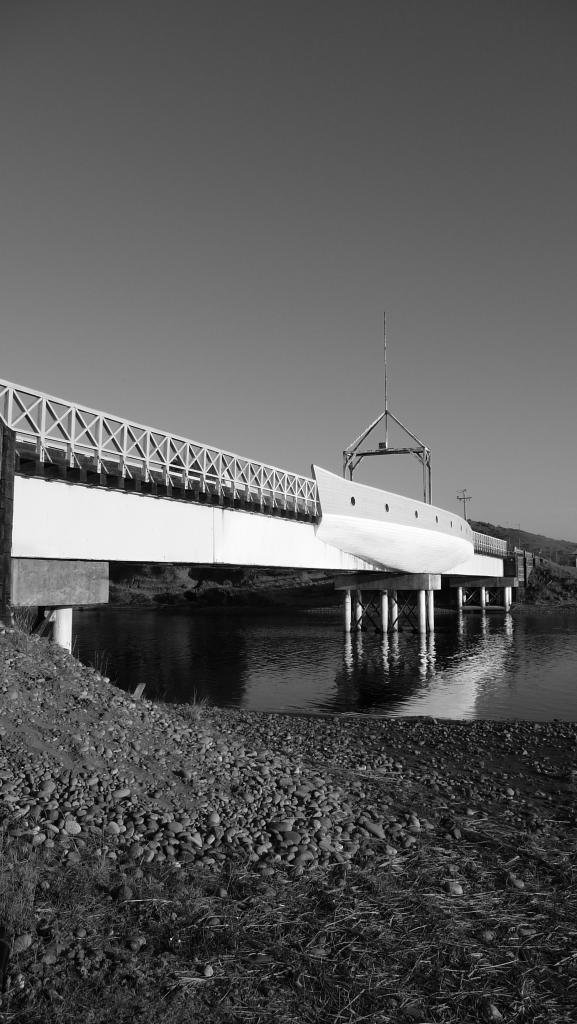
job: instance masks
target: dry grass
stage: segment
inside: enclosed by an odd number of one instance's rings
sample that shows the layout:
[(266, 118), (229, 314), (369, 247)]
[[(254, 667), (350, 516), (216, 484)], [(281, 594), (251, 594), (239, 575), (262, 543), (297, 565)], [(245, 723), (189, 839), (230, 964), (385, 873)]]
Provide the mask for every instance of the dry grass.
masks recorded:
[[(10, 990), (3, 1000), (0, 1021), (48, 1022), (160, 1021), (173, 1024), (201, 1019), (207, 1024), (230, 1024), (241, 1021), (298, 1024), (411, 1021), (434, 1024), (502, 1019), (512, 1022), (565, 1022), (577, 1017), (577, 894), (575, 870), (561, 849), (532, 849), (523, 841), (512, 855), (516, 837), (483, 823), (483, 831), (469, 830), (460, 841), (425, 837), (404, 856), (384, 856), (384, 842), (367, 843), (363, 863), (348, 870), (338, 866), (328, 874), (295, 875), (283, 870), (264, 878), (239, 860), (219, 873), (207, 869), (132, 871), (125, 875), (107, 860), (95, 857), (61, 868), (40, 855), (17, 853), (16, 847), (3, 850), (0, 901), (3, 917), (13, 931), (31, 930), (35, 942), (12, 961)], [(449, 884), (458, 882), (463, 894), (450, 895)]]

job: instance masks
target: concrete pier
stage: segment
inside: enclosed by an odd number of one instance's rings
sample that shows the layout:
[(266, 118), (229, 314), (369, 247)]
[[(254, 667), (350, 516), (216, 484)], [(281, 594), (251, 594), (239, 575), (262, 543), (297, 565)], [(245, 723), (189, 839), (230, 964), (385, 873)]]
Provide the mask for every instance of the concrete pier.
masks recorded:
[(389, 599), (387, 591), (381, 591), (381, 613), (382, 631), (385, 635), (388, 631), (389, 625)]
[(360, 590), (357, 590), (355, 594), (355, 629), (359, 632), (362, 628), (363, 613), (362, 602), (362, 594)]
[(426, 593), (427, 613), (427, 625), (429, 633), (434, 633), (435, 625), (434, 602), (434, 591), (429, 589)]
[(345, 592), (344, 607), (345, 629), (345, 633), (350, 633), (352, 628), (352, 599), (351, 590), (347, 589)]
[(72, 627), (73, 609), (70, 607), (66, 608), (56, 608), (52, 616), (54, 625), (53, 628), (53, 641), (57, 644), (70, 652), (72, 648)]
[(398, 598), (397, 591), (395, 590), (390, 593), (391, 628), (395, 633), (399, 631), (398, 610)]
[(418, 625), (420, 634), (425, 634), (427, 629), (426, 602), (426, 590), (418, 590)]

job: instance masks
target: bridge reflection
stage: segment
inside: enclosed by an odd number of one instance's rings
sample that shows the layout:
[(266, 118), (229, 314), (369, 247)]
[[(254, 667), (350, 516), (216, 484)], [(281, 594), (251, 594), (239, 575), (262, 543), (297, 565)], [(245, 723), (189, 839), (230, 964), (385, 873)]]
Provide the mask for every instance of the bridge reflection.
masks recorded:
[(357, 713), (380, 712), (386, 716), (407, 715), (429, 715), (434, 717), (475, 718), (477, 703), (487, 685), (506, 674), (508, 657), (513, 643), (514, 625), (512, 615), (507, 615), (498, 621), (486, 614), (475, 616), (461, 614), (451, 621), (451, 627), (433, 634), (423, 635), (390, 633), (382, 637), (360, 633), (347, 635), (344, 641), (342, 665), (335, 675), (335, 700), (324, 705), (327, 711), (331, 702), (335, 711), (345, 706)]

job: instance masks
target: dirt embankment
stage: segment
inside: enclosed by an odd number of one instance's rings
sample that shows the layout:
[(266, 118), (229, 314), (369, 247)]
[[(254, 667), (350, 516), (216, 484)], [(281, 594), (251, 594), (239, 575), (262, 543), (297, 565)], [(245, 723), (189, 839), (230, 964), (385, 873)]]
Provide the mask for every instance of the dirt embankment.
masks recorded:
[(536, 607), (558, 608), (563, 607), (573, 608), (577, 607), (577, 574), (561, 566), (557, 567), (550, 565), (544, 566), (536, 566), (531, 573), (525, 589), (523, 603)]
[(568, 1021), (577, 1014), (577, 885), (577, 725), (569, 723), (479, 722), (267, 715), (136, 701), (53, 645), (12, 631), (0, 632), (0, 950), (10, 954), (0, 1022), (182, 1022), (200, 1019), (212, 1024), (260, 1021), (280, 1024), (373, 1021), (377, 1024)]
[(323, 571), (271, 570), (230, 567), (203, 567), (183, 565), (157, 565), (110, 563), (110, 603), (124, 605), (187, 604), (193, 607), (219, 606), (229, 604), (250, 607), (311, 607), (338, 604), (339, 596), (334, 590), (331, 578)]

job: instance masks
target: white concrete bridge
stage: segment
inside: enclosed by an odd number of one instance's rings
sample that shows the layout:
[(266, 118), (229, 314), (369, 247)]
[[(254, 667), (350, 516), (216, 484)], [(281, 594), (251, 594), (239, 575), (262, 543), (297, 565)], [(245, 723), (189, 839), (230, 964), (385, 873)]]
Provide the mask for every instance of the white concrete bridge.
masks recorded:
[[(10, 603), (56, 607), (57, 635), (68, 644), (71, 606), (107, 600), (108, 561), (123, 561), (264, 566), (330, 570), (339, 576), (338, 585), (348, 592), (346, 607), (351, 608), (351, 591), (372, 590), (396, 594), (400, 577), (374, 558), (347, 550), (346, 538), (339, 546), (324, 541), (321, 510), (316, 480), (0, 380), (0, 414), (3, 442), (0, 506), (0, 549), (4, 608)], [(504, 570), (505, 542), (476, 533), (465, 561), (450, 570), (454, 582), (473, 580), (509, 587)], [(439, 572), (419, 582), (418, 573), (401, 581), (405, 589), (431, 596), (419, 597), (420, 627), (432, 626), (432, 591), (441, 587)], [(360, 596), (347, 622), (360, 624), (363, 604)], [(395, 626), (395, 596), (382, 624)], [(394, 496), (403, 504), (403, 515), (413, 516), (411, 499)], [(449, 516), (463, 527), (463, 519), (439, 509), (437, 514)]]

